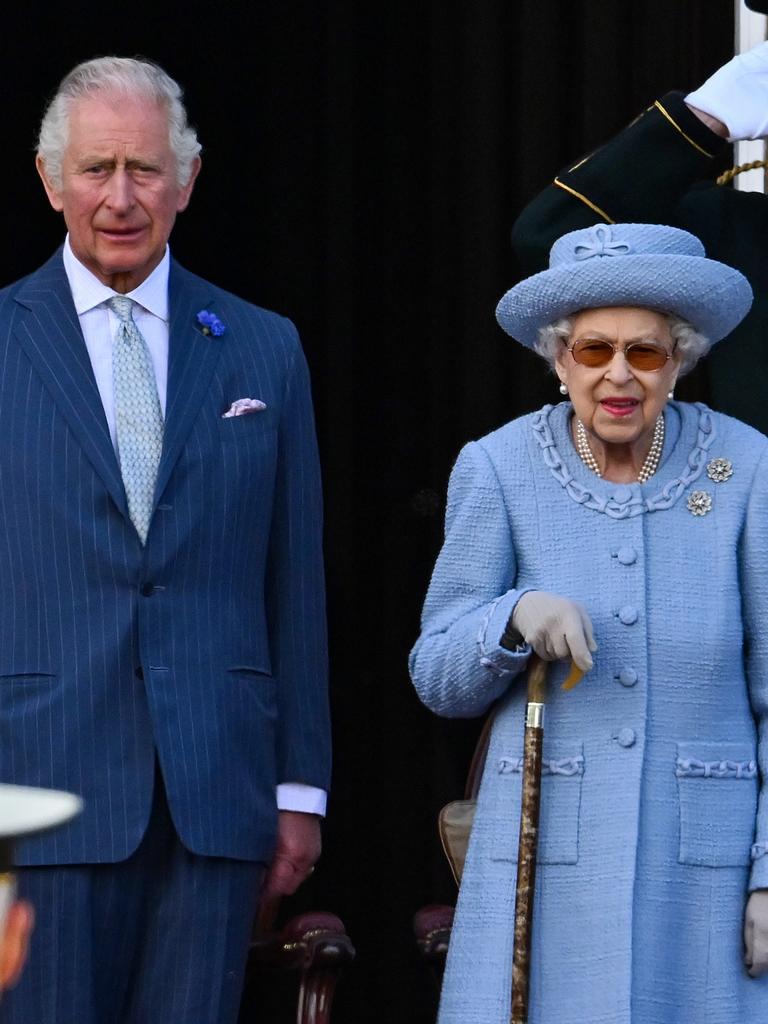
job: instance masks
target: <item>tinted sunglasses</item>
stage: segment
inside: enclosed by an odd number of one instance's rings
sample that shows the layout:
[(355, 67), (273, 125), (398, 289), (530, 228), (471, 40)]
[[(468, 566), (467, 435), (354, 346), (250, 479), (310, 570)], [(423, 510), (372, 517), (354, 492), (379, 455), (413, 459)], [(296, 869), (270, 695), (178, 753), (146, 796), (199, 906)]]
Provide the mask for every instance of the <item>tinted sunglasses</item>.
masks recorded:
[(588, 338), (584, 338), (567, 347), (576, 362), (587, 367), (603, 367), (609, 364), (617, 351), (621, 351), (629, 365), (636, 370), (653, 371), (662, 369), (674, 352), (674, 346), (670, 352), (662, 344), (649, 341), (633, 342), (623, 348), (607, 340)]

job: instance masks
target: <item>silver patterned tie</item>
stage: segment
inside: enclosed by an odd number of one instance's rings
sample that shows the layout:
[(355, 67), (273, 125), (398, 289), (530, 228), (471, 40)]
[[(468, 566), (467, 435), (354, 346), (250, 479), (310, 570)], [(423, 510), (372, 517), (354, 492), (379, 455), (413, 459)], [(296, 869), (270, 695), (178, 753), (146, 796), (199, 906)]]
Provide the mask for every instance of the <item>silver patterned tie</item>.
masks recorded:
[(132, 313), (133, 301), (125, 296), (113, 296), (107, 302), (119, 320), (113, 352), (113, 379), (118, 456), (127, 497), (129, 514), (143, 544), (146, 543), (152, 509), (157, 472), (162, 449), (163, 421), (152, 362), (146, 343), (134, 321)]

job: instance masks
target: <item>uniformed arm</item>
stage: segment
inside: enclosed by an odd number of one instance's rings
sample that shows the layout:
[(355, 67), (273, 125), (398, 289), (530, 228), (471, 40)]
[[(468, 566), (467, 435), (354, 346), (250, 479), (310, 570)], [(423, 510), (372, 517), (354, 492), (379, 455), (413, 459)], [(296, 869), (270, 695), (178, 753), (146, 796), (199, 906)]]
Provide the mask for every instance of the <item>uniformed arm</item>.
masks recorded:
[(411, 678), (422, 701), (435, 712), (446, 717), (468, 717), (480, 715), (507, 689), (511, 679), (525, 667), (531, 650), (527, 646), (514, 652), (506, 649), (499, 644), (513, 610), (524, 591), (515, 589), (517, 567), (511, 528), (496, 473), (482, 446), (474, 441), (461, 451), (449, 483), (444, 542), (433, 573), (422, 614), (422, 632), (410, 655)]
[(686, 104), (681, 93), (670, 93), (658, 100), (625, 129), (603, 146), (556, 176), (555, 180), (524, 209), (513, 228), (512, 242), (521, 267), (527, 275), (547, 267), (549, 248), (560, 235), (599, 222), (643, 222), (679, 225), (686, 220), (678, 205), (695, 182), (712, 177), (712, 158), (723, 150), (724, 142), (701, 121)]
[(276, 762), (278, 783), (300, 783), (327, 790), (330, 776), (330, 735), (327, 686), (327, 646), (324, 575), (322, 557), (322, 507), (320, 474), (307, 367), (294, 326), (288, 324), (293, 352), (287, 376), (279, 426), (277, 462), (266, 586), (266, 596), (272, 668), (277, 684), (278, 718), (276, 729)]
[(697, 89), (686, 97), (686, 104), (717, 134), (732, 141), (765, 138), (768, 134), (768, 42), (762, 42), (748, 51), (736, 55), (710, 77)]

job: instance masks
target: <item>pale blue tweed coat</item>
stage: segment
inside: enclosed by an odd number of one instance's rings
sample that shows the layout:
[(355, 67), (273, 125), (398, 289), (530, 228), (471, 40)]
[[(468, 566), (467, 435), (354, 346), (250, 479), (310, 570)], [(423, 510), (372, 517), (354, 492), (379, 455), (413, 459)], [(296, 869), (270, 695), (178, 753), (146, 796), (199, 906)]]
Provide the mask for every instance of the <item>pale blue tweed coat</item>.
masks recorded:
[[(573, 692), (559, 689), (568, 665), (553, 666), (546, 723), (537, 899), (534, 923), (530, 1024), (767, 1024), (768, 978), (750, 980), (742, 964), (742, 917), (748, 890), (768, 886), (768, 439), (739, 422), (697, 406), (672, 402), (666, 407), (666, 439), (661, 467), (647, 484), (618, 485), (599, 479), (581, 464), (568, 437), (568, 403), (517, 420), (463, 449), (451, 478), (444, 547), (436, 564), (423, 615), (423, 631), (411, 655), (411, 674), (421, 699), (439, 715), (480, 716), (499, 701), (453, 933), (441, 1005), (440, 1024), (508, 1024), (525, 685), (519, 678), (528, 656), (505, 651), (498, 642), (515, 603), (526, 589), (550, 590), (581, 602), (590, 614), (599, 646), (593, 669)], [(730, 460), (734, 470), (727, 482), (708, 479), (708, 464), (718, 457)], [(697, 490), (711, 498), (711, 511), (696, 517), (687, 504)]]

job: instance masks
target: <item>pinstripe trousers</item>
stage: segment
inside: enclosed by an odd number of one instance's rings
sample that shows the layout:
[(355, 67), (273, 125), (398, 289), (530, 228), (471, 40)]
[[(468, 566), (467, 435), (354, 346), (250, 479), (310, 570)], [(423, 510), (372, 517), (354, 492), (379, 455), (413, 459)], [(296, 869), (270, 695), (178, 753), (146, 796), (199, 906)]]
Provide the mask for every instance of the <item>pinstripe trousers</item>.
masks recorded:
[(168, 810), (163, 783), (157, 771), (151, 819), (141, 845), (131, 857), (121, 863), (22, 868), (19, 892), (35, 906), (36, 923), (29, 962), (17, 988), (5, 994), (0, 1005), (1, 1024), (234, 1024), (237, 1020), (247, 949), (264, 867), (259, 863), (195, 856), (180, 843)]

